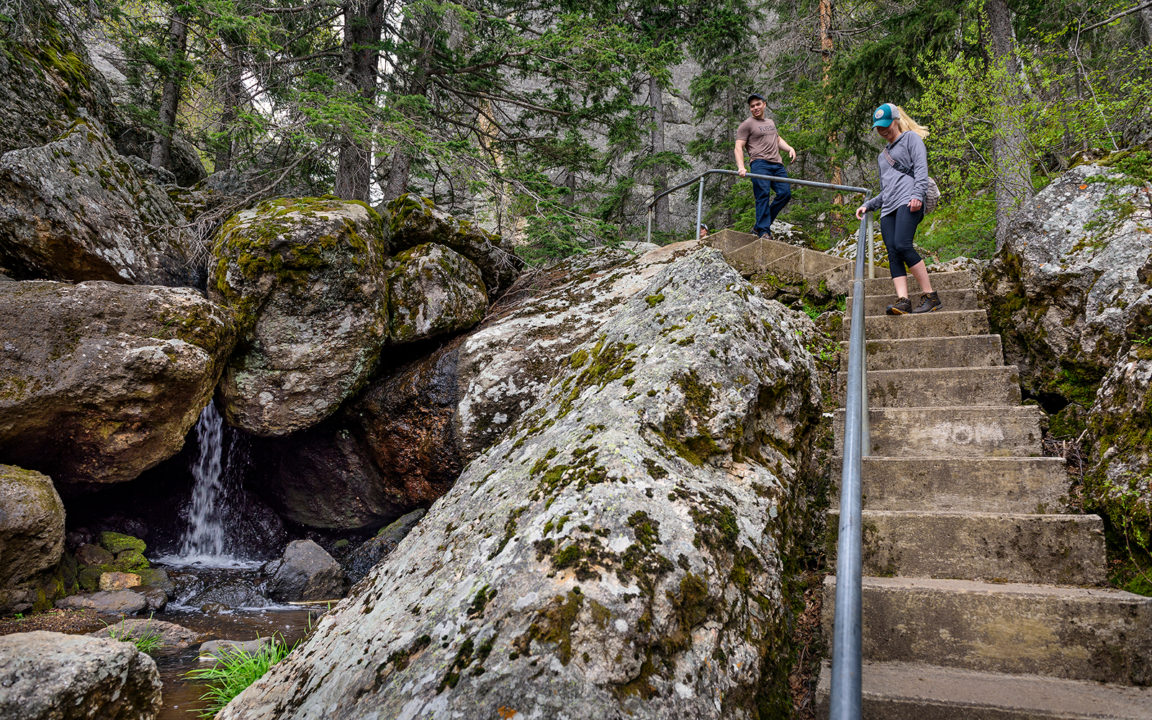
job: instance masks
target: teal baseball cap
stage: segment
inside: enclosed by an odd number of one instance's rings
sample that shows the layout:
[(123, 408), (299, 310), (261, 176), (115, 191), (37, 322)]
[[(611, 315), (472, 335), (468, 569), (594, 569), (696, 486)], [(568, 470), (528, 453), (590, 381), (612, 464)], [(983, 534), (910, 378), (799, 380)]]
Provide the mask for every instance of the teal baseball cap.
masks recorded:
[(889, 103), (885, 103), (880, 106), (874, 111), (873, 116), (874, 120), (873, 127), (889, 127), (896, 118), (897, 111), (895, 106)]

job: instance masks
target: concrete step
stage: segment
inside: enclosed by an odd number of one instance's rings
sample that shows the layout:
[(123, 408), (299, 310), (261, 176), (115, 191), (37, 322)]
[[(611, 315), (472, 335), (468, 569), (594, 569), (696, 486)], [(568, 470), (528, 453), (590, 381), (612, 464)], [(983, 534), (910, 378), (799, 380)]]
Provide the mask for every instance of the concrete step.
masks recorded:
[[(936, 337), (868, 340), (865, 344), (867, 368), (870, 372), (874, 371), (903, 368), (980, 367), (1003, 365), (1003, 350), (1000, 335), (987, 334), (952, 337)], [(846, 370), (848, 366), (848, 341), (841, 341), (840, 370)]]
[[(979, 300), (977, 292), (974, 288), (937, 290), (942, 306), (940, 310), (968, 310), (979, 309)], [(876, 295), (868, 295), (865, 300), (865, 316), (871, 316), (885, 315), (887, 306), (895, 303), (897, 299), (890, 284), (887, 292)], [(917, 292), (909, 295), (914, 308), (919, 305), (921, 293)], [(848, 298), (847, 313), (851, 313), (853, 298)]]
[[(862, 483), (864, 508), (871, 510), (921, 510), (999, 512), (1043, 514), (1060, 512), (1066, 501), (1069, 484), (1063, 459), (1052, 457), (918, 457), (913, 460), (901, 457), (870, 456), (862, 459)], [(834, 460), (835, 479), (838, 486), (842, 459)], [(833, 509), (839, 505), (838, 490), (833, 497)]]
[[(990, 333), (986, 310), (941, 310), (929, 313), (894, 316), (881, 315), (866, 318), (865, 331), (866, 340), (872, 340), (983, 335)], [(841, 340), (847, 340), (850, 336), (850, 316), (846, 316), (842, 325)]]
[[(1034, 406), (1005, 407), (992, 408), (984, 407), (918, 408), (871, 408), (869, 415), (871, 443), (865, 454), (894, 457), (945, 456), (958, 457), (1033, 457), (1041, 455), (1040, 409)], [(842, 455), (843, 442), (844, 410), (837, 410), (834, 420), (835, 454)]]
[[(864, 573), (868, 575), (965, 579), (981, 579), (994, 582), (1053, 583), (1064, 585), (1099, 585), (1105, 581), (1105, 551), (1102, 519), (1098, 516), (922, 511), (887, 511), (865, 510), (862, 517)], [(839, 512), (834, 510), (830, 515), (828, 529), (828, 557), (835, 557)]]
[[(1020, 584), (992, 584), (966, 580), (864, 577), (862, 585), (863, 653), (866, 660), (880, 661), (928, 662), (939, 665), (991, 672), (1026, 674), (1143, 686), (1152, 684), (1152, 599), (1117, 590)], [(833, 626), (836, 577), (826, 577), (822, 620), (826, 629)]]
[[(891, 663), (865, 662), (862, 668), (863, 719), (868, 720), (1085, 720), (1106, 718), (1114, 720), (1152, 720), (1152, 688), (1115, 685), (1028, 675), (1014, 675), (948, 668), (918, 663)], [(830, 688), (830, 664), (824, 663), (817, 686), (817, 717), (827, 717)]]
[[(934, 291), (965, 289), (975, 288), (975, 283), (970, 273), (966, 271), (954, 271), (939, 273), (929, 272), (929, 279)], [(864, 280), (866, 296), (892, 296), (894, 292), (894, 285), (888, 271), (882, 268), (877, 268), (878, 277)], [(909, 274), (908, 279), (908, 289), (910, 296), (914, 294), (918, 296), (921, 292), (919, 285), (915, 278)]]
[[(892, 407), (954, 407), (959, 405), (978, 406), (1019, 406), (1022, 397), (1017, 366), (994, 367), (919, 368), (915, 369), (869, 370), (867, 374), (869, 406), (873, 408)], [(841, 374), (842, 382), (846, 382), (846, 374)]]

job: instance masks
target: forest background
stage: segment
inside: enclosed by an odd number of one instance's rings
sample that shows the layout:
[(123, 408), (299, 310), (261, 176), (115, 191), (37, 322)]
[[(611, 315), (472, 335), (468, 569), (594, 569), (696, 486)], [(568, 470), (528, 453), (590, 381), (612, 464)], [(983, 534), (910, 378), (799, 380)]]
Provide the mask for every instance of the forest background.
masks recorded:
[[(944, 191), (944, 205), (917, 239), (934, 259), (992, 255), (1014, 209), (1058, 172), (1084, 159), (1121, 163), (1130, 174), (1148, 178), (1152, 122), (1152, 3), (1129, 0), (991, 0), (896, 2), (885, 0), (539, 0), (531, 3), (478, 0), (60, 0), (90, 35), (118, 48), (128, 92), (120, 107), (152, 133), (151, 164), (170, 168), (173, 138), (194, 145), (208, 172), (228, 171), (242, 178), (249, 197), (332, 194), (379, 204), (412, 190), (515, 239), (527, 260), (540, 263), (600, 244), (641, 239), (650, 196), (708, 167), (733, 168), (733, 136), (751, 90), (767, 94), (770, 113), (800, 155), (789, 171), (794, 177), (875, 186), (878, 143), (867, 119), (880, 102), (898, 102), (933, 131), (928, 143), (930, 168)], [(813, 247), (826, 248), (851, 230), (855, 199), (799, 189), (785, 217)], [(706, 221), (713, 227), (751, 228), (753, 212), (749, 182), (724, 179), (709, 183)], [(6, 36), (45, 34), (49, 25), (18, 0), (0, 1), (0, 28)], [(654, 213), (657, 241), (690, 237), (691, 221), (661, 200)], [(668, 132), (673, 118), (690, 134)]]

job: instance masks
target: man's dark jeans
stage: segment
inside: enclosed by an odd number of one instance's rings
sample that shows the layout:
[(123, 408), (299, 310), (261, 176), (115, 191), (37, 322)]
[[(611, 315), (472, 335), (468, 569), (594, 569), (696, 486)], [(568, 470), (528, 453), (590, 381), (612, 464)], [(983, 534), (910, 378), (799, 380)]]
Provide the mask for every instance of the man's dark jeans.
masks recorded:
[[(756, 222), (753, 233), (758, 236), (769, 232), (773, 221), (783, 208), (787, 205), (791, 198), (790, 187), (789, 183), (752, 178), (756, 210)], [(785, 167), (779, 163), (771, 163), (765, 160), (752, 160), (750, 167), (750, 173), (784, 178), (788, 177)], [(776, 193), (775, 201), (771, 200), (771, 191)]]

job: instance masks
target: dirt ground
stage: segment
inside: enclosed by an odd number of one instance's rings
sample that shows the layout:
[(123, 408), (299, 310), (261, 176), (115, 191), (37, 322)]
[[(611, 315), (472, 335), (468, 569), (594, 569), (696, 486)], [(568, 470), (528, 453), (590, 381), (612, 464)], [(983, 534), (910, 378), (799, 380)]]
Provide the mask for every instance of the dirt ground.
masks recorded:
[(68, 610), (53, 609), (42, 613), (0, 618), (0, 635), (42, 630), (73, 634), (84, 634), (106, 627), (108, 623), (101, 621), (93, 610), (68, 611)]

